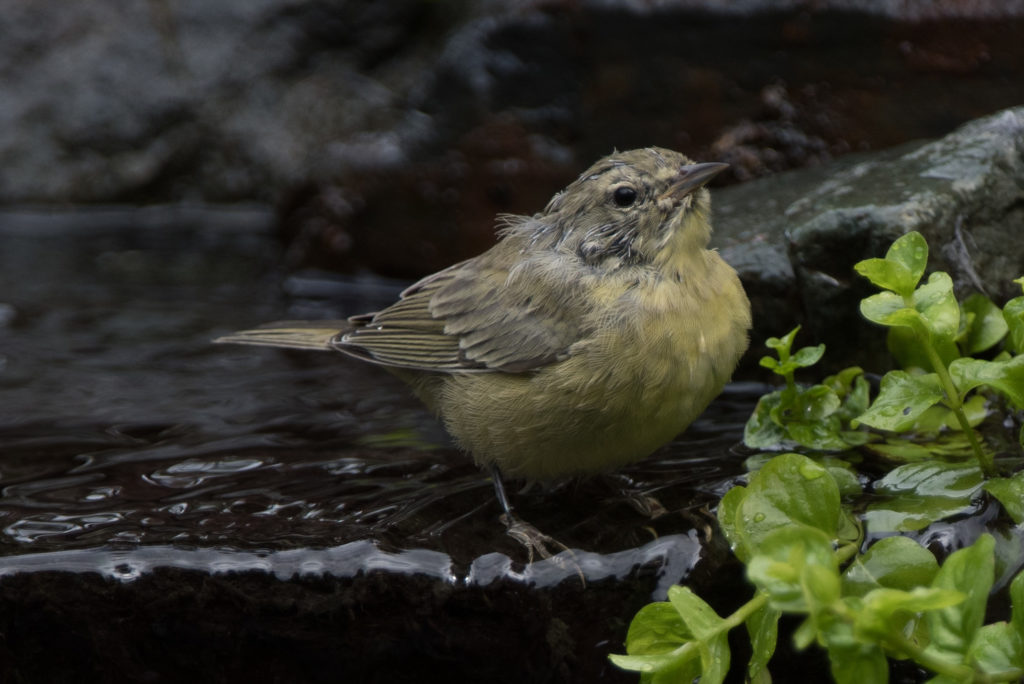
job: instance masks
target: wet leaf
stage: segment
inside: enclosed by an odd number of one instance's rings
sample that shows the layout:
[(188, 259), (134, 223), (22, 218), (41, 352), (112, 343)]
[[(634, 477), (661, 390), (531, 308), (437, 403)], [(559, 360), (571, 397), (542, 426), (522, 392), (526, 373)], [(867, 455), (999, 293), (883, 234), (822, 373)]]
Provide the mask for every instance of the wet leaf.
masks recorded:
[(845, 622), (836, 621), (826, 627), (823, 636), (829, 657), (832, 676), (836, 684), (885, 684), (888, 680), (888, 661), (882, 649), (876, 644), (865, 644), (854, 638), (853, 626)]
[[(935, 372), (933, 364), (924, 346), (920, 343), (920, 339), (913, 329), (905, 327), (891, 327), (887, 334), (887, 348), (902, 369), (906, 370), (917, 369), (923, 372)], [(954, 340), (933, 340), (933, 345), (943, 364), (947, 366), (951, 361), (962, 356)]]
[(1016, 297), (1007, 302), (1003, 308), (1003, 316), (1008, 328), (1008, 335), (1005, 347), (1010, 351), (1016, 354), (1024, 354), (1024, 297)]
[(940, 401), (944, 397), (936, 374), (920, 375), (913, 375), (904, 371), (891, 371), (882, 378), (879, 394), (869, 409), (854, 421), (885, 430), (902, 431), (912, 426), (923, 412)]
[(817, 363), (823, 357), (825, 350), (825, 344), (820, 344), (813, 347), (805, 347), (800, 349), (791, 357), (790, 362), (796, 366), (802, 368), (809, 367)]
[(1024, 668), (1024, 637), (1005, 621), (982, 626), (977, 632), (967, 653), (968, 661), (973, 663), (983, 671), (990, 674), (994, 674), (1018, 672)]
[(684, 623), (675, 607), (670, 602), (656, 602), (643, 607), (636, 615), (630, 625), (626, 642), (628, 655), (610, 654), (609, 658), (617, 667), (642, 673), (642, 681), (658, 684), (668, 684), (681, 681), (691, 681), (701, 673), (699, 648), (695, 645), (687, 646), (693, 639), (693, 635)]
[(979, 468), (973, 463), (948, 463), (940, 461), (926, 461), (899, 466), (874, 484), (875, 493), (890, 497), (885, 500), (871, 503), (863, 516), (866, 526), (872, 533), (917, 531), (936, 521), (970, 511), (973, 506), (973, 501), (982, 484), (983, 476)]
[(721, 530), (738, 558), (744, 563), (748, 561), (751, 554), (736, 526), (736, 521), (739, 507), (747, 492), (746, 488), (742, 486), (735, 486), (726, 493), (718, 504), (717, 517)]
[(730, 661), (730, 651), (727, 641), (727, 631), (723, 626), (724, 621), (710, 606), (687, 587), (673, 586), (667, 591), (670, 602), (686, 625), (688, 630), (692, 632), (700, 653), (701, 667), (701, 681), (710, 684), (721, 684), (728, 672)]
[(904, 296), (910, 296), (924, 272), (928, 256), (928, 246), (922, 235), (916, 231), (912, 231), (895, 240), (888, 250), (884, 259), (868, 259), (855, 264), (855, 271), (868, 278), (872, 283), (881, 288), (892, 290)]
[(950, 364), (949, 372), (959, 392), (963, 394), (976, 387), (986, 385), (1003, 395), (1019, 408), (1024, 408), (1024, 354), (1004, 361), (989, 361), (966, 358), (957, 359)]
[(777, 445), (786, 439), (786, 430), (772, 419), (773, 412), (777, 412), (782, 397), (781, 392), (773, 392), (760, 398), (753, 413), (745, 425), (743, 441), (746, 446), (756, 449), (766, 449)]
[(1012, 616), (1011, 623), (1019, 634), (1024, 635), (1024, 571), (1020, 571), (1010, 584), (1010, 593), (1012, 608)]
[(937, 610), (926, 612), (925, 617), (932, 640), (926, 649), (939, 657), (960, 661), (964, 659), (983, 621), (988, 598), (994, 579), (994, 538), (985, 533), (970, 546), (959, 550), (950, 555), (943, 564), (932, 583), (933, 588), (962, 592), (965, 596), (963, 602)]
[(798, 454), (782, 454), (770, 460), (751, 477), (744, 496), (735, 507), (733, 521), (737, 535), (747, 550), (758, 550), (765, 537), (777, 528), (801, 524), (821, 530), (830, 539), (835, 538), (840, 512), (839, 486), (825, 468), (806, 457)]
[(693, 634), (686, 626), (673, 606), (668, 602), (654, 602), (646, 605), (638, 611), (629, 627), (626, 640), (627, 654), (632, 655), (659, 655), (671, 652), (683, 644), (693, 639)]
[[(820, 599), (837, 598), (839, 589), (837, 562), (828, 536), (820, 530), (802, 525), (793, 525), (779, 528), (765, 536), (747, 567), (747, 574), (750, 581), (768, 596), (771, 607), (780, 611), (809, 611), (807, 596)], [(835, 576), (835, 587), (828, 586), (821, 573), (806, 570), (810, 566), (816, 566)]]
[(984, 483), (984, 489), (997, 499), (1016, 524), (1024, 523), (1024, 471), (1021, 471), (1009, 478), (993, 478)]
[(987, 297), (978, 292), (967, 297), (962, 304), (963, 311), (969, 321), (962, 344), (964, 354), (969, 356), (987, 350), (999, 342), (1008, 333), (1008, 326), (1001, 309)]
[[(748, 680), (752, 682), (759, 681), (766, 673), (767, 665), (774, 653), (777, 644), (778, 630), (778, 623), (781, 613), (767, 605), (765, 605), (753, 613), (746, 621), (746, 627), (750, 638), (752, 653), (748, 666)], [(771, 681), (769, 677), (763, 681)]]
[(953, 292), (953, 284), (949, 275), (942, 271), (931, 273), (927, 282), (916, 290), (913, 295), (914, 309), (919, 312), (932, 339), (938, 342), (952, 342), (959, 331), (960, 313), (959, 305)]
[(918, 586), (908, 591), (884, 588), (874, 589), (864, 596), (859, 610), (855, 617), (854, 632), (867, 641), (883, 639), (891, 630), (902, 631), (900, 627), (915, 614), (950, 607), (960, 603), (966, 598), (963, 593), (953, 590)]
[(856, 557), (843, 574), (844, 594), (862, 596), (873, 590), (883, 588), (906, 590), (930, 585), (939, 569), (939, 565), (932, 553), (910, 538), (899, 536), (882, 538), (873, 544), (865, 553)]

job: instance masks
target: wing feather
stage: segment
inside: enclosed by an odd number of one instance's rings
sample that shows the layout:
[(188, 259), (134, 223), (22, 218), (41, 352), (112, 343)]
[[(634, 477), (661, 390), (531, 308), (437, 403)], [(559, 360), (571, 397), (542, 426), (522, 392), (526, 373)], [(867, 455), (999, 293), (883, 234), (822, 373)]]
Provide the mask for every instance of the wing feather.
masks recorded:
[(518, 262), (516, 276), (512, 279), (498, 249), (510, 246), (500, 244), (488, 252), (427, 277), (404, 291), (396, 303), (377, 313), (349, 319), (356, 328), (333, 342), (337, 349), (383, 365), (437, 372), (487, 371), (524, 372), (567, 358), (570, 346), (581, 336), (583, 311), (566, 305), (574, 295), (562, 261), (557, 270), (549, 261)]

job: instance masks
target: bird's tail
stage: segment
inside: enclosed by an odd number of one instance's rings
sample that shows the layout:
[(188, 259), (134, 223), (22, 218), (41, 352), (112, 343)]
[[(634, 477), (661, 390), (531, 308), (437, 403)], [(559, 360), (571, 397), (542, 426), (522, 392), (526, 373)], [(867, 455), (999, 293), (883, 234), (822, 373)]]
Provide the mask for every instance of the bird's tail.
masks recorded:
[(352, 324), (347, 321), (333, 320), (321, 320), (319, 321), (280, 321), (264, 325), (259, 328), (235, 332), (215, 339), (214, 343), (227, 343), (277, 347), (312, 350), (333, 350), (332, 342), (341, 335), (353, 328)]

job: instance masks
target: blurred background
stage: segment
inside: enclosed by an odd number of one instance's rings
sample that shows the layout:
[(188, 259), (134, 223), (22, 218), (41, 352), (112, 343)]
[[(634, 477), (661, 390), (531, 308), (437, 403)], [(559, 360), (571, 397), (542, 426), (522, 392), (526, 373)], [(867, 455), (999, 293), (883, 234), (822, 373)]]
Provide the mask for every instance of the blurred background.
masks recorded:
[(965, 121), (1021, 103), (1024, 6), (1020, 0), (543, 0), (507, 2), (468, 0), (328, 0), (116, 1), (64, 4), (5, 0), (0, 18), (0, 206), (33, 206), (243, 203), (271, 207), (289, 267), (314, 265), (411, 279), (478, 252), (493, 241), (493, 216), (499, 212), (532, 213), (580, 170), (612, 150), (660, 144), (697, 159), (729, 162), (733, 168), (718, 183), (735, 183), (797, 167), (814, 166), (841, 155), (944, 135)]

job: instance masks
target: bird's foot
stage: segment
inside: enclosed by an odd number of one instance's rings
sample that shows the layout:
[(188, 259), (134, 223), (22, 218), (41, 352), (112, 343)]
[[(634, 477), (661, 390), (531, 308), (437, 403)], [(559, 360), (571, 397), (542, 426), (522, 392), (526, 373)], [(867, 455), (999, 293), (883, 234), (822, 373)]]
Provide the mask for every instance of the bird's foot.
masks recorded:
[(550, 559), (558, 553), (563, 551), (571, 553), (569, 548), (552, 537), (542, 532), (533, 525), (510, 513), (502, 513), (501, 520), (506, 526), (506, 533), (526, 548), (528, 555), (528, 562), (533, 563), (535, 553), (544, 559)]

